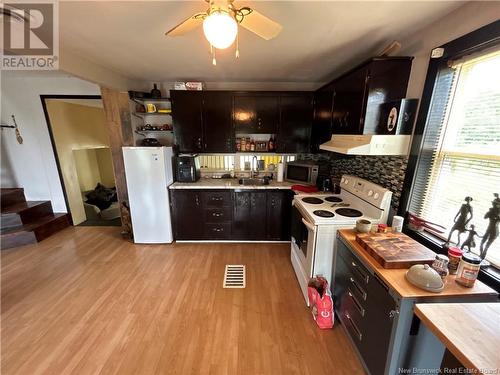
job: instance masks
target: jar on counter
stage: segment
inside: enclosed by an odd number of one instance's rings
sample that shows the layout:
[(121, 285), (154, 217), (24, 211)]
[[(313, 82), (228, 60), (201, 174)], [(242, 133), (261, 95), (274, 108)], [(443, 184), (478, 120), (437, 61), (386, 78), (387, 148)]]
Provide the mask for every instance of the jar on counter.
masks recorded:
[(448, 256), (449, 260), (448, 267), (450, 274), (455, 275), (457, 272), (458, 266), (460, 262), (463, 252), (462, 250), (456, 247), (449, 247), (448, 250)]
[(476, 279), (477, 279), (480, 268), (480, 264), (482, 260), (480, 257), (470, 252), (469, 252), (462, 255), (458, 268), (457, 272), (457, 276), (455, 281), (461, 285), (467, 287), (473, 287)]
[(387, 233), (388, 231), (388, 226), (385, 224), (378, 224), (377, 227), (377, 232), (380, 233)]
[(433, 263), (432, 266), (433, 269), (436, 270), (443, 280), (449, 273), (448, 268), (449, 260), (447, 256), (441, 254), (437, 254)]

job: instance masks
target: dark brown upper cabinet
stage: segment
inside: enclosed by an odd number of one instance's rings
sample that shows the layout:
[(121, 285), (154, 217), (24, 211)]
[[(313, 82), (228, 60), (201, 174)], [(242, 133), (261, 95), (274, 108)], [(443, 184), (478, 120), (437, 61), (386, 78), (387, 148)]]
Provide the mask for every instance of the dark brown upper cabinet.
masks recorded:
[(309, 152), (309, 146), (312, 120), (313, 118), (313, 100), (312, 93), (305, 92), (303, 93), (292, 93), (282, 94), (279, 101), (280, 117), (277, 139), (277, 151), (284, 153), (305, 153)]
[(314, 104), (313, 121), (311, 130), (310, 151), (314, 153), (318, 152), (322, 152), (319, 148), (320, 145), (330, 140), (332, 132), (332, 121), (333, 99), (334, 94), (333, 87), (326, 87), (322, 90), (316, 91), (314, 94)]
[(379, 57), (371, 59), (363, 64), (341, 76), (327, 86), (333, 91), (332, 130), (332, 134), (376, 134), (376, 130), (380, 117), (380, 104), (390, 101), (405, 98), (411, 67), (412, 57)]
[(235, 132), (241, 134), (276, 134), (279, 121), (279, 95), (271, 93), (254, 92), (256, 93), (237, 93), (234, 95), (233, 114), (233, 119)]
[(216, 152), (227, 153), (234, 152), (234, 139), (232, 127), (232, 96), (230, 92), (218, 91), (179, 91), (171, 90), (172, 111), (173, 123), (176, 144), (180, 152), (185, 153), (208, 152)]
[(170, 90), (173, 125), (175, 138), (175, 142), (180, 153), (191, 153), (202, 152), (204, 144), (203, 142), (202, 119), (202, 91), (178, 91)]
[(231, 92), (223, 91), (205, 91), (203, 94), (202, 113), (203, 127), (203, 144), (204, 142), (203, 152), (215, 152), (230, 153), (235, 151), (234, 134), (232, 126), (232, 96)]

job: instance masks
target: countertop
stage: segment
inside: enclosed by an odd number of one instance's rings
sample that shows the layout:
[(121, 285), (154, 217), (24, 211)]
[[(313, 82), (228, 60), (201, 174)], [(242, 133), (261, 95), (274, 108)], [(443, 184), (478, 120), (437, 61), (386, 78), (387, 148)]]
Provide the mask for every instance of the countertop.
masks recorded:
[(497, 292), (477, 279), (472, 288), (467, 288), (462, 286), (455, 282), (455, 275), (448, 275), (445, 280), (445, 286), (443, 291), (439, 293), (434, 293), (423, 290), (411, 284), (406, 280), (405, 275), (408, 269), (385, 269), (356, 242), (355, 238), (357, 231), (350, 229), (339, 230), (340, 236), (344, 239), (354, 253), (371, 268), (373, 269), (382, 280), (390, 286), (403, 298), (408, 298), (433, 297), (437, 298), (463, 296), (473, 297), (476, 296), (498, 296)]
[(500, 357), (499, 353), (500, 341), (500, 303), (433, 303), (431, 304), (415, 304), (415, 313), (421, 320), (441, 341), (456, 358), (466, 367), (474, 371), (473, 373), (495, 373), (500, 367)]
[(256, 189), (289, 189), (296, 184), (289, 182), (284, 182), (270, 181), (270, 185), (241, 185), (238, 183), (238, 179), (212, 179), (208, 178), (204, 179), (202, 178), (196, 182), (186, 183), (180, 182), (176, 182), (169, 186), (169, 189), (247, 189), (251, 190)]

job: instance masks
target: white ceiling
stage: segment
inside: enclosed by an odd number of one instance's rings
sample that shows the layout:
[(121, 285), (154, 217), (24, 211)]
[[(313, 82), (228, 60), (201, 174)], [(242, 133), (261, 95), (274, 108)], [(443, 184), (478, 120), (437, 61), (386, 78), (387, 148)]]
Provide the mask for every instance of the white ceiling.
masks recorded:
[(240, 27), (240, 60), (234, 60), (234, 48), (219, 52), (217, 66), (212, 66), (207, 43), (200, 28), (184, 36), (175, 38), (163, 36), (165, 32), (195, 12), (205, 10), (206, 2), (201, 1), (148, 1), (144, 2), (92, 1), (60, 2), (60, 43), (62, 51), (68, 50), (133, 79), (149, 81), (171, 81), (188, 79), (192, 80), (238, 82), (324, 82), (340, 71), (373, 55), (394, 39), (401, 40), (459, 7), (464, 2), (450, 1), (387, 1), (350, 2), (328, 1), (319, 2), (307, 1), (236, 1), (237, 6), (250, 6), (283, 25), (283, 30), (278, 37), (270, 41), (266, 41)]

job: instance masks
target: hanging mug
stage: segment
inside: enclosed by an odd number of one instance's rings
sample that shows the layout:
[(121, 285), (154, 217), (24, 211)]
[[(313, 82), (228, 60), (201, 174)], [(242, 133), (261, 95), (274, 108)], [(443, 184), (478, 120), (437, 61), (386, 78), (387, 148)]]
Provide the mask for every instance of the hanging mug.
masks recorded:
[(157, 110), (156, 106), (154, 104), (150, 103), (149, 103), (147, 104), (146, 105), (146, 111), (149, 113), (155, 113)]

